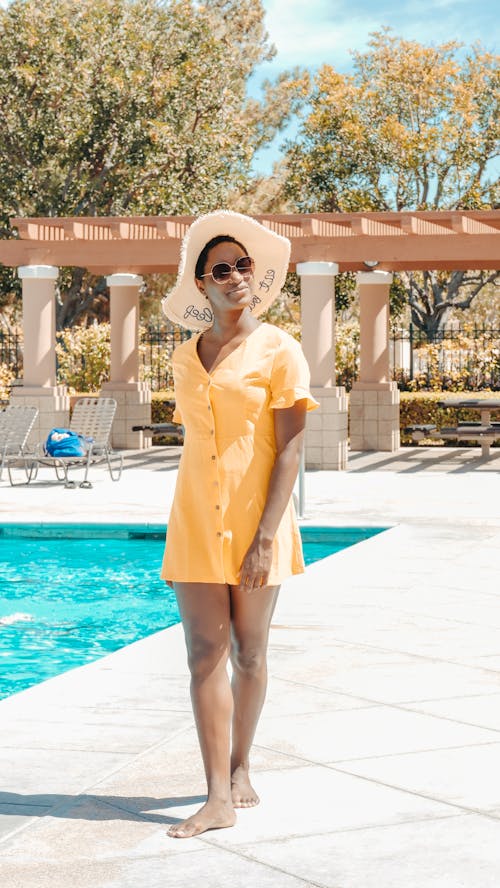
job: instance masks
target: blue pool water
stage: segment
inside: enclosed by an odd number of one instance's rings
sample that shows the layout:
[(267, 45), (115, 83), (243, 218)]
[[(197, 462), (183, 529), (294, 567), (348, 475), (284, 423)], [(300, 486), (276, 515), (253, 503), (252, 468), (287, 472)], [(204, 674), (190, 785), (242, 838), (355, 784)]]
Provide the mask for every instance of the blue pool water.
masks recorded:
[[(174, 593), (159, 577), (165, 534), (165, 526), (115, 525), (0, 525), (0, 699), (69, 669), (95, 660), (130, 643), (178, 622), (179, 618)], [(301, 529), (306, 564), (312, 563), (385, 529), (308, 527)]]

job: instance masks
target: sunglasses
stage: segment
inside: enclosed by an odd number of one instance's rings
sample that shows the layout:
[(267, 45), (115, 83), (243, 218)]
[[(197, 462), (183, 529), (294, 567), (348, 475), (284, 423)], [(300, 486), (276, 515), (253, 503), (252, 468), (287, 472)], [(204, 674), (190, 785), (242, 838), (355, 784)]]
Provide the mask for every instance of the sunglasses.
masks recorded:
[(248, 256), (244, 256), (237, 259), (234, 265), (225, 262), (217, 263), (213, 265), (210, 272), (200, 276), (202, 277), (211, 276), (215, 283), (223, 283), (229, 280), (234, 269), (238, 271), (244, 278), (252, 274), (254, 269), (254, 260)]

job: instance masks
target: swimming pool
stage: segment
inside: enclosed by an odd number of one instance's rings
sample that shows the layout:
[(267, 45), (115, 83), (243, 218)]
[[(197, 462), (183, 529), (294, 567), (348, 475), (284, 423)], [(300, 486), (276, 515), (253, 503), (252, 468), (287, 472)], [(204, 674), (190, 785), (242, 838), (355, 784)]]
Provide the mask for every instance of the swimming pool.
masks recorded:
[[(159, 577), (165, 534), (165, 525), (2, 524), (0, 528), (0, 699), (67, 670), (95, 660), (145, 636), (179, 622), (179, 616), (174, 593)], [(359, 528), (301, 527), (306, 565), (319, 560), (384, 530), (380, 527)]]

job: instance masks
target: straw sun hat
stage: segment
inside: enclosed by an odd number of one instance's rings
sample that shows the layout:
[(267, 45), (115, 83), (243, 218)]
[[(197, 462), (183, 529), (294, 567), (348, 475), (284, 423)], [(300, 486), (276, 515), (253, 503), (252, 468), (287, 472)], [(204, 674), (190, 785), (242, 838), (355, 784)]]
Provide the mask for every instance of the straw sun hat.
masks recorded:
[(279, 293), (284, 283), (289, 261), (291, 245), (288, 239), (275, 233), (250, 217), (232, 211), (218, 210), (198, 218), (189, 228), (183, 240), (177, 280), (174, 287), (162, 300), (163, 313), (173, 322), (193, 330), (205, 330), (213, 324), (213, 314), (205, 296), (198, 289), (195, 282), (195, 269), (198, 257), (207, 243), (215, 237), (225, 235), (233, 237), (243, 245), (255, 262), (253, 281), (253, 297), (250, 308), (255, 317), (265, 312)]

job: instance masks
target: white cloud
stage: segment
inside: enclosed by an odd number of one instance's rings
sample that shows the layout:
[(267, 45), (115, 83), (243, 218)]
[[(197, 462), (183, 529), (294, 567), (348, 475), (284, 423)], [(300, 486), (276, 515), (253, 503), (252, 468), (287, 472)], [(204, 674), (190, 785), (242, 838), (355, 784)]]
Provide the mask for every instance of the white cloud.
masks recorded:
[(345, 72), (350, 69), (352, 62), (349, 50), (365, 50), (370, 33), (386, 26), (392, 27), (396, 35), (423, 43), (438, 43), (455, 40), (469, 44), (481, 37), (487, 45), (491, 44), (497, 18), (493, 0), (485, 0), (478, 6), (476, 0), (401, 0), (398, 6), (389, 0), (374, 3), (368, 0), (263, 0), (266, 16), (266, 24), (271, 40), (276, 46), (278, 53), (271, 66), (274, 71), (297, 64), (313, 69), (326, 62)]
[(368, 34), (380, 26), (380, 20), (367, 14), (346, 15), (343, 2), (333, 4), (324, 0), (310, 0), (306, 3), (301, 0), (267, 0), (264, 4), (266, 11), (266, 26), (271, 40), (276, 47), (278, 55), (273, 63), (273, 68), (282, 68), (297, 65), (308, 67), (316, 67), (326, 62), (342, 69), (350, 68), (350, 59), (349, 50), (365, 44)]

